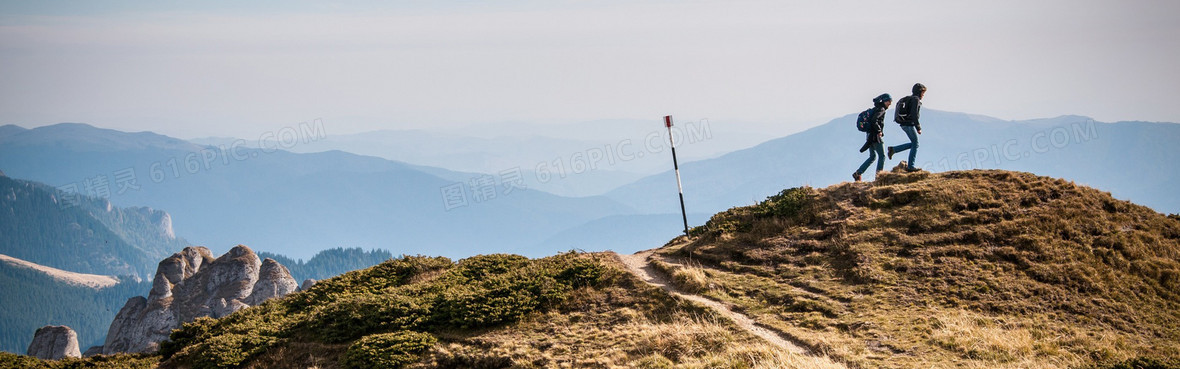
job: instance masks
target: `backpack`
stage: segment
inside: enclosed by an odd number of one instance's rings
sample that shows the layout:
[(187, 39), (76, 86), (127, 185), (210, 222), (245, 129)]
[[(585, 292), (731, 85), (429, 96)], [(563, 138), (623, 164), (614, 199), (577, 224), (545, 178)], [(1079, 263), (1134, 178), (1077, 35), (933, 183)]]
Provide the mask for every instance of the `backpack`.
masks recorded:
[(899, 100), (895, 112), (895, 117), (894, 121), (898, 123), (909, 123), (914, 119), (912, 118), (916, 105), (912, 96), (907, 96)]
[(873, 108), (864, 111), (859, 114), (856, 121), (856, 126), (859, 131), (863, 132), (867, 132), (869, 129), (869, 124), (874, 124), (870, 122)]

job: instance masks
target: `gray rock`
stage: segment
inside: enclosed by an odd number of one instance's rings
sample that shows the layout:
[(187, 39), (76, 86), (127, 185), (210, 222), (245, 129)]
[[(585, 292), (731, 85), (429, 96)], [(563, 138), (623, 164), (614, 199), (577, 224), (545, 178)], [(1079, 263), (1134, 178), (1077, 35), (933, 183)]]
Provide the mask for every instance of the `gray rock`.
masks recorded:
[(92, 346), (84, 352), (83, 351), (82, 357), (86, 358), (96, 356), (102, 354), (103, 346)]
[(172, 297), (155, 300), (148, 299), (138, 296), (130, 299), (117, 314), (108, 331), (108, 335), (104, 343), (102, 353), (108, 355), (125, 352), (133, 353), (152, 352), (158, 350), (158, 343), (166, 340), (173, 329), (179, 328), (181, 323), (171, 309)]
[(263, 261), (259, 272), (258, 279), (254, 285), (250, 294), (243, 302), (251, 306), (259, 304), (268, 299), (285, 295), (296, 291), (299, 287), (297, 283), (290, 274), (289, 270), (273, 259), (268, 258)]
[(48, 360), (56, 360), (68, 357), (77, 358), (81, 356), (76, 332), (66, 326), (46, 326), (37, 330), (33, 340), (27, 350), (27, 355)]
[(186, 247), (185, 249), (160, 262), (153, 282), (153, 286), (148, 299), (160, 299), (170, 297), (176, 285), (193, 276), (204, 265), (214, 261), (212, 254), (206, 247)]
[(301, 285), (299, 289), (299, 291), (305, 291), (309, 289), (317, 283), (318, 281), (314, 279), (305, 279)]
[(151, 219), (153, 223), (158, 227), (161, 233), (169, 239), (175, 239), (176, 237), (172, 225), (172, 221), (169, 213), (162, 211), (155, 211)]
[(201, 267), (197, 272), (174, 287), (175, 294), (172, 306), (180, 322), (188, 322), (200, 317), (220, 318), (247, 306), (241, 302), (252, 292), (253, 286), (257, 282), (261, 264), (261, 260), (248, 247), (240, 245), (210, 263)]
[(286, 268), (273, 260), (261, 261), (255, 253), (246, 246), (240, 245), (214, 260), (211, 252), (203, 247), (189, 247), (160, 262), (148, 298), (138, 297), (130, 299), (117, 315), (110, 328), (102, 350), (103, 354), (155, 352), (172, 330), (199, 317), (219, 318), (274, 297), (280, 297), (295, 291), (297, 284)]

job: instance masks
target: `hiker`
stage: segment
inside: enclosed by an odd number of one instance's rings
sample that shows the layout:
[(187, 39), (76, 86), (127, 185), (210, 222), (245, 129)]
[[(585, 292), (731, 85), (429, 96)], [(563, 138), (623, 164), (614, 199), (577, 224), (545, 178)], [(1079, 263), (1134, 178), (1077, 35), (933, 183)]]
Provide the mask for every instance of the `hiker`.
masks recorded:
[(883, 120), (887, 110), (891, 104), (892, 99), (888, 93), (880, 95), (873, 99), (874, 107), (863, 112), (858, 116), (857, 123), (858, 129), (866, 133), (866, 143), (860, 148), (860, 152), (870, 150), (870, 155), (853, 175), (853, 179), (858, 182), (861, 181), (861, 176), (870, 165), (876, 160), (877, 162), (877, 172), (884, 171), (884, 166), (885, 156), (883, 150)]
[(888, 157), (891, 161), (893, 154), (907, 150), (910, 150), (906, 171), (911, 173), (922, 169), (915, 167), (916, 154), (918, 147), (918, 136), (922, 132), (919, 120), (919, 116), (921, 105), (921, 100), (927, 88), (921, 83), (916, 83), (912, 88), (912, 95), (904, 97), (899, 100), (894, 119), (901, 127), (908, 137), (911, 142), (895, 146), (888, 147)]

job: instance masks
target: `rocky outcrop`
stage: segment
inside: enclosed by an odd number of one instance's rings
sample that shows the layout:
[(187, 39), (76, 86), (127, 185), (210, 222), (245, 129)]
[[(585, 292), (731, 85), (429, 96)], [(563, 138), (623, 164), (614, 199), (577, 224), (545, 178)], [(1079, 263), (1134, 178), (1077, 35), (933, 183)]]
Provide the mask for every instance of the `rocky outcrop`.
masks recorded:
[(299, 289), (299, 291), (305, 291), (309, 289), (317, 283), (317, 280), (313, 279), (305, 279), (302, 283)]
[(243, 302), (251, 306), (259, 304), (268, 299), (275, 297), (282, 296), (297, 291), (299, 286), (292, 276), (287, 268), (283, 266), (273, 259), (267, 258), (262, 263), (257, 282), (254, 285), (250, 294)]
[(100, 355), (102, 354), (103, 346), (93, 346), (83, 352), (82, 356), (83, 358), (87, 358), (95, 356)]
[(37, 330), (33, 340), (27, 350), (27, 355), (42, 359), (53, 360), (63, 359), (68, 357), (77, 358), (81, 356), (76, 332), (66, 326), (46, 326)]
[(139, 353), (156, 351), (160, 342), (165, 341), (172, 330), (199, 317), (219, 318), (249, 306), (256, 305), (270, 298), (282, 296), (295, 291), (298, 285), (287, 269), (272, 259), (260, 260), (256, 254), (246, 246), (240, 245), (214, 260), (211, 252), (203, 247), (189, 247), (160, 262), (148, 298), (132, 297), (119, 312), (110, 327), (102, 352), (108, 354), (124, 352)]
[(156, 226), (159, 234), (168, 239), (175, 239), (176, 237), (172, 226), (172, 222), (170, 214), (164, 211), (154, 209), (147, 207), (141, 207), (137, 208), (131, 208), (130, 210), (139, 211), (152, 225)]

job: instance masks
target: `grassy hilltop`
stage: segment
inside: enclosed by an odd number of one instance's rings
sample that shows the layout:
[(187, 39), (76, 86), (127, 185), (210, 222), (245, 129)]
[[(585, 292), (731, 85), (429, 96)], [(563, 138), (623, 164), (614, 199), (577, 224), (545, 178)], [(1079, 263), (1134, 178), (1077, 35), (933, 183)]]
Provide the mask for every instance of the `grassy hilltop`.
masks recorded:
[(680, 238), (655, 251), (649, 263), (666, 274), (680, 290), (717, 300), (788, 337), (818, 356), (800, 355), (767, 343), (715, 311), (642, 282), (609, 253), (568, 253), (541, 259), (499, 254), (478, 256), (454, 262), (446, 258), (404, 257), (326, 280), (309, 289), (218, 319), (200, 319), (174, 332), (159, 354), (47, 362), (0, 353), (0, 367), (85, 368), (149, 367), (178, 368), (766, 368), (880, 367), (1053, 368), (1177, 368), (1180, 344), (1180, 220), (1066, 181), (1001, 170), (939, 173), (884, 173), (876, 182), (839, 184), (825, 189), (791, 188), (754, 206), (729, 209), (692, 231), (693, 239)]
[(694, 229), (695, 239), (658, 250), (655, 264), (673, 275), (682, 286), (736, 306), (758, 320), (832, 356), (868, 367), (1073, 367), (1142, 356), (1180, 358), (1180, 220), (1067, 181), (1008, 171), (968, 171), (940, 173), (882, 173), (875, 182), (839, 184), (825, 189), (799, 188), (786, 190), (760, 204), (717, 213), (705, 226)]

